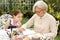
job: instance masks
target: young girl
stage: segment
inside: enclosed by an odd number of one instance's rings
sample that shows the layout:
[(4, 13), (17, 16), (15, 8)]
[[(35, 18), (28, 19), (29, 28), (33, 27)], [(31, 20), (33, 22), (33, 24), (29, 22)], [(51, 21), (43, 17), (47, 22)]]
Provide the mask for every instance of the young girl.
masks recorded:
[(19, 28), (21, 25), (22, 16), (23, 16), (22, 12), (20, 10), (16, 10), (15, 12), (14, 10), (13, 17), (13, 18), (7, 21), (5, 25), (5, 29), (14, 28)]

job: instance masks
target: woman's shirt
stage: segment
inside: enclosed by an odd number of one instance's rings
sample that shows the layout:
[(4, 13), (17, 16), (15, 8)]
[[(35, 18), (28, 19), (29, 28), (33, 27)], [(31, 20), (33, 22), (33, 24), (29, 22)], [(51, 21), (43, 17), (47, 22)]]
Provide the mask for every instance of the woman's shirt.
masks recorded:
[(28, 22), (23, 25), (22, 24), (22, 28), (27, 28), (32, 26), (33, 24), (34, 26), (34, 30), (38, 30), (39, 33), (49, 36), (51, 36), (55, 37), (57, 33), (56, 21), (54, 17), (47, 13), (45, 13), (43, 17), (40, 17), (36, 14), (33, 15)]

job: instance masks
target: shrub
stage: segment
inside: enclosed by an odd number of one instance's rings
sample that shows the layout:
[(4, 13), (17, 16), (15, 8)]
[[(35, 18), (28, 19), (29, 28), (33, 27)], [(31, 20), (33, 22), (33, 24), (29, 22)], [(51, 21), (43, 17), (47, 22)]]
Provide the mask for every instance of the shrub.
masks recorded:
[(32, 17), (34, 13), (31, 11), (27, 11), (24, 15), (24, 17), (31, 18)]

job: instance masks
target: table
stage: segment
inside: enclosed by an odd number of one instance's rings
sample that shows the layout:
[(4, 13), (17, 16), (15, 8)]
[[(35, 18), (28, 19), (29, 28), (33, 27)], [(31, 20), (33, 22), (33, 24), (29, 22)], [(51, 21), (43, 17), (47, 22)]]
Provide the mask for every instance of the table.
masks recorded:
[[(44, 36), (39, 33), (34, 32), (33, 30), (27, 29), (22, 33), (19, 32), (19, 35), (13, 36), (12, 39), (17, 37), (24, 39), (25, 36), (26, 38), (26, 36), (31, 40), (33, 36), (34, 37), (37, 38), (38, 37), (42, 40), (46, 39), (45, 38)], [(11, 38), (9, 38), (9, 35), (7, 33), (7, 31), (6, 32), (3, 28), (1, 31), (0, 29), (0, 40), (11, 40)], [(51, 40), (53, 39), (49, 37), (45, 40), (51, 39)], [(8, 31), (10, 31), (10, 34), (11, 32), (9, 28)], [(13, 29), (16, 30), (17, 32), (17, 29)]]

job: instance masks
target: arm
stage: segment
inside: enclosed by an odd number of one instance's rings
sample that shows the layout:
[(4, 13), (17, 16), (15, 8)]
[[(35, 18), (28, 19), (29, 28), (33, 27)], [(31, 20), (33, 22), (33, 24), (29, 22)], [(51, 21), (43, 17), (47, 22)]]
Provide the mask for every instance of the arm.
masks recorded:
[(22, 28), (26, 29), (27, 28), (31, 27), (34, 23), (35, 14), (29, 19), (28, 23), (27, 21), (23, 26), (22, 24)]
[(10, 22), (8, 20), (5, 25), (5, 29), (9, 29), (8, 28), (10, 24)]
[(35, 15), (33, 15), (29, 20), (29, 21), (22, 25), (18, 30), (21, 32), (23, 32), (26, 28), (31, 27), (32, 24), (33, 26)]
[(54, 18), (50, 20), (50, 33), (43, 34), (46, 36), (50, 36), (54, 38), (55, 36), (56, 38), (57, 33), (57, 29), (58, 29), (56, 25), (56, 20)]
[(18, 24), (18, 28), (21, 27), (21, 22), (19, 20)]

